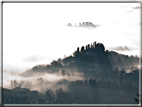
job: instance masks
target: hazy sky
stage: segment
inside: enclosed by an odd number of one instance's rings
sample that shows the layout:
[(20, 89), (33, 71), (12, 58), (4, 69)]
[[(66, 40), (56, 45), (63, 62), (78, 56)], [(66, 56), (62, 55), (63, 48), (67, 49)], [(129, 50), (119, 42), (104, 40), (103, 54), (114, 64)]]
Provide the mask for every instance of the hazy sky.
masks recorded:
[[(4, 70), (17, 71), (24, 71), (31, 68), (36, 65), (43, 64), (49, 64), (52, 60), (56, 60), (59, 58), (63, 58), (66, 53), (66, 56), (71, 55), (78, 47), (85, 46), (90, 43), (93, 43), (94, 41), (102, 43), (105, 45), (106, 50), (113, 50), (123, 54), (132, 55), (140, 55), (140, 9), (136, 7), (141, 5), (138, 3), (4, 3), (3, 6), (3, 64)], [(84, 22), (91, 22), (100, 26), (95, 28), (86, 26), (87, 27), (80, 27), (79, 24)], [(70, 27), (66, 25), (70, 23), (79, 27)]]

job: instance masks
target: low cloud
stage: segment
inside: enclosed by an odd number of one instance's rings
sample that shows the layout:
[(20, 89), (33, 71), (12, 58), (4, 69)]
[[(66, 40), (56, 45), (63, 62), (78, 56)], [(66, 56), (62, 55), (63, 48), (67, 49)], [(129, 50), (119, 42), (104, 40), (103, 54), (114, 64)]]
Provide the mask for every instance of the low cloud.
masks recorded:
[(26, 61), (34, 61), (32, 62), (37, 61), (42, 61), (40, 60), (44, 59), (44, 57), (34, 55), (29, 57), (23, 60)]
[(138, 6), (134, 7), (132, 8), (134, 9), (141, 9), (142, 7)]
[(83, 23), (79, 23), (74, 25), (70, 23), (67, 24), (67, 26), (72, 27), (86, 27), (89, 28), (87, 27), (95, 28), (101, 26), (99, 25), (94, 24), (91, 22), (81, 22)]
[(18, 75), (21, 74), (15, 71), (10, 71), (4, 70), (3, 73), (6, 73), (10, 75)]
[(139, 26), (140, 25), (141, 27), (142, 23), (140, 22), (136, 23), (127, 25), (130, 26)]
[(130, 50), (127, 46), (121, 47), (123, 46), (121, 46), (113, 48), (113, 50), (122, 51), (130, 51)]
[(129, 5), (127, 6), (123, 6), (120, 8), (127, 8), (138, 9), (142, 8), (142, 7), (138, 6)]
[(66, 91), (68, 90), (68, 84), (69, 86), (68, 82), (79, 80), (83, 80), (84, 78), (83, 73), (79, 73), (77, 72), (71, 73), (70, 71), (70, 74), (65, 72), (64, 73), (61, 71), (56, 73), (52, 73), (42, 72), (40, 71), (34, 72), (30, 74), (29, 72), (24, 72), (26, 73), (30, 76), (28, 77), (26, 77), (22, 75), (23, 73), (22, 74), (18, 74), (14, 73), (14, 74), (9, 71), (4, 71), (4, 88), (14, 88), (16, 87), (27, 88), (31, 90), (36, 90), (40, 92), (45, 92), (49, 89), (50, 89), (55, 93), (56, 90), (60, 88), (61, 88)]
[(133, 5), (129, 5), (125, 6), (120, 7), (122, 8), (125, 8), (130, 7)]
[(132, 5), (127, 5), (129, 6), (123, 6), (120, 8), (130, 9), (125, 12), (132, 12), (136, 10), (137, 9), (141, 9), (142, 7), (137, 5), (138, 6), (134, 5), (136, 6)]
[[(59, 81), (50, 81), (44, 78), (40, 77), (41, 78), (37, 78), (25, 79), (26, 80), (23, 79), (18, 81), (16, 80), (11, 80), (9, 86), (10, 84), (9, 88), (13, 88), (17, 87), (26, 88), (32, 90), (37, 90), (39, 92), (43, 92), (43, 93), (47, 91), (49, 89), (51, 89), (54, 93), (55, 95), (55, 91), (60, 88), (61, 88), (66, 91), (67, 91), (67, 88), (68, 84), (60, 84), (56, 83)], [(63, 80), (58, 80), (61, 81)]]

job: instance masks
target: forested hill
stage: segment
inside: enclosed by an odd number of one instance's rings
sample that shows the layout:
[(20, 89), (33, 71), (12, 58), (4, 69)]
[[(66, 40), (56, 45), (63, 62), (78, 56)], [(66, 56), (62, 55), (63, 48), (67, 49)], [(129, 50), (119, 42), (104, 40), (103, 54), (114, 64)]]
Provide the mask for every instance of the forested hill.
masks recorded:
[(89, 44), (80, 48), (78, 47), (76, 51), (73, 52), (73, 55), (67, 57), (62, 59), (60, 58), (57, 60), (52, 61), (50, 64), (44, 65), (37, 65), (32, 68), (33, 69), (28, 70), (21, 75), (26, 76), (30, 76), (28, 75), (37, 72), (42, 72), (55, 73), (60, 71), (64, 73), (65, 72), (76, 72), (74, 71), (81, 72), (87, 74), (94, 72), (96, 74), (101, 73), (108, 76), (110, 75), (110, 73), (117, 71), (129, 71), (129, 72), (137, 68), (139, 64), (139, 57), (130, 56), (126, 55), (119, 54), (119, 53), (112, 51), (105, 50), (105, 48), (103, 44), (94, 42), (93, 44)]
[[(15, 80), (11, 81), (11, 89), (3, 89), (3, 103), (6, 104), (75, 104), (73, 103), (80, 104), (132, 104), (136, 103), (134, 99), (136, 93), (139, 93), (139, 68), (137, 68), (139, 61), (138, 57), (124, 55), (111, 51), (105, 50), (104, 44), (98, 43), (94, 43), (94, 44), (81, 47), (74, 51), (72, 56), (65, 57), (65, 58), (52, 61), (49, 65), (37, 65), (19, 75), (25, 79), (21, 80)], [(130, 73), (127, 73), (126, 70), (130, 70)], [(52, 76), (54, 78), (52, 81)]]

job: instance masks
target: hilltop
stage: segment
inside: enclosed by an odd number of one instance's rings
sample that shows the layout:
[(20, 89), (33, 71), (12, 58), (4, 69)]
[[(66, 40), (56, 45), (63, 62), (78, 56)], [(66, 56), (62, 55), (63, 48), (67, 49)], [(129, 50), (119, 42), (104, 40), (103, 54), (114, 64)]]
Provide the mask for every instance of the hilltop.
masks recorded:
[(137, 57), (125, 55), (120, 54), (116, 52), (112, 51), (105, 50), (105, 46), (101, 43), (97, 43), (95, 42), (92, 44), (87, 44), (86, 46), (82, 46), (81, 48), (78, 47), (73, 53), (73, 55), (69, 56), (66, 57), (62, 59), (60, 58), (57, 60), (52, 61), (50, 64), (44, 65), (37, 65), (23, 73), (21, 74), (24, 76), (30, 76), (34, 74), (35, 73), (40, 73), (44, 72), (51, 73), (55, 73), (59, 72), (63, 75), (70, 75), (76, 72), (78, 72), (86, 74), (86, 77), (90, 75), (94, 75), (94, 77), (98, 77), (102, 78), (107, 77), (112, 78), (112, 76), (114, 73), (118, 73), (118, 71), (125, 71), (126, 74), (126, 71), (132, 71), (133, 68), (137, 68), (139, 64), (139, 57)]

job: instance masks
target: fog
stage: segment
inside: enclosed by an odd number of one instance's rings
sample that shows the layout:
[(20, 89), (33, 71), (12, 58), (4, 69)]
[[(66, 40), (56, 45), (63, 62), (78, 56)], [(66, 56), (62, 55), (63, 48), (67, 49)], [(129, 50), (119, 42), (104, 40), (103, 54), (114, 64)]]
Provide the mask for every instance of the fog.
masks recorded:
[[(115, 76), (115, 80), (114, 78), (111, 79), (107, 77), (104, 77), (103, 79), (95, 77), (95, 79), (93, 74), (89, 75), (86, 75), (86, 77), (84, 73), (77, 72), (77, 71), (71, 74), (65, 74), (64, 72), (50, 73), (44, 72), (40, 73), (43, 75), (39, 75), (39, 73), (37, 73), (31, 76), (22, 76), (22, 74), (18, 74), (14, 73), (13, 74), (6, 72), (4, 74), (4, 82), (8, 77), (9, 79), (5, 85), (4, 83), (4, 88), (8, 88), (3, 90), (4, 96), (4, 98), (8, 98), (6, 96), (8, 95), (10, 99), (18, 97), (20, 99), (25, 98), (24, 96), (28, 95), (28, 99), (32, 101), (33, 100), (40, 101), (40, 99), (44, 99), (44, 101), (47, 99), (49, 104), (74, 104), (72, 103), (81, 104), (133, 104), (136, 102), (132, 99), (136, 97), (135, 94), (138, 93), (138, 75), (134, 74), (134, 77), (127, 77), (126, 79), (127, 74), (124, 74), (124, 75), (121, 82), (121, 76), (112, 75)], [(27, 93), (32, 93), (38, 91), (38, 93), (33, 94), (29, 94)], [(24, 92), (25, 88), (31, 90), (29, 91), (25, 91)], [(12, 102), (6, 101), (4, 100), (5, 103), (10, 103)], [(41, 104), (46, 103), (44, 102), (39, 102)], [(23, 103), (28, 103), (28, 102), (24, 102), (26, 101), (25, 99)], [(21, 94), (19, 94), (23, 92), (25, 95)], [(37, 102), (30, 102), (35, 104)], [(20, 87), (22, 89), (20, 89), (16, 87)], [(12, 89), (10, 90), (8, 92), (8, 89)], [(21, 95), (21, 97), (18, 96)]]
[[(68, 86), (67, 82), (66, 84), (61, 84), (63, 85), (58, 84), (59, 81), (63, 80), (67, 79), (65, 80), (71, 81), (82, 80), (84, 79), (84, 75), (83, 73), (79, 73), (75, 71), (74, 73), (71, 72), (66, 74), (66, 73), (61, 71), (54, 73), (50, 73), (38, 71), (34, 73), (34, 72), (30, 74), (31, 73), (25, 72), (27, 73), (21, 73), (6, 71), (4, 71), (3, 74), (3, 87), (6, 88), (11, 89), (16, 87), (27, 88), (31, 90), (36, 90), (43, 93), (47, 91), (49, 89), (51, 89), (54, 93), (57, 89), (62, 88), (64, 90), (68, 90)], [(25, 76), (26, 75), (28, 76)]]

